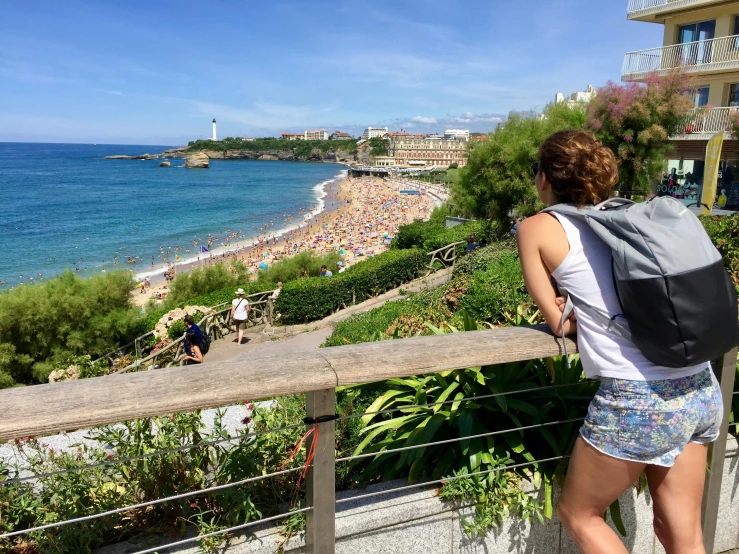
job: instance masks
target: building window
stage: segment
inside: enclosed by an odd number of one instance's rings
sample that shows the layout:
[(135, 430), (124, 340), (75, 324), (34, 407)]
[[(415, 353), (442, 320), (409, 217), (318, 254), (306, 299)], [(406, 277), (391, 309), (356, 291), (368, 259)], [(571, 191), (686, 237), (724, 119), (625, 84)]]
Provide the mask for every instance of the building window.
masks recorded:
[(739, 84), (731, 84), (730, 87), (728, 102), (728, 106), (735, 107), (739, 106)]
[(705, 63), (710, 63), (712, 51), (712, 42), (707, 42), (715, 37), (715, 20), (701, 22), (687, 25), (679, 26), (678, 43), (686, 45), (682, 49), (680, 57), (685, 65), (693, 65)]
[(708, 85), (707, 86), (699, 87), (694, 90), (694, 99), (696, 107), (702, 107), (708, 105), (709, 89)]

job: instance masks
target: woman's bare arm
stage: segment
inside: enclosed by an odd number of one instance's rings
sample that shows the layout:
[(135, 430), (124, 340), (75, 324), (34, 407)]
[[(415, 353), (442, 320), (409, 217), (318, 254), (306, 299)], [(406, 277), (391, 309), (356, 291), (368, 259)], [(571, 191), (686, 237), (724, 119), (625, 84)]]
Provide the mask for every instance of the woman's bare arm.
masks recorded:
[[(540, 214), (522, 221), (517, 231), (518, 248), (525, 282), (529, 293), (543, 315), (546, 322), (555, 334), (561, 335), (561, 320), (562, 310), (557, 302), (557, 293), (551, 282), (551, 272), (561, 264), (569, 251), (569, 246), (565, 233), (558, 221), (548, 214)], [(569, 318), (565, 323), (564, 328), (565, 334), (572, 334), (576, 332), (576, 322)]]

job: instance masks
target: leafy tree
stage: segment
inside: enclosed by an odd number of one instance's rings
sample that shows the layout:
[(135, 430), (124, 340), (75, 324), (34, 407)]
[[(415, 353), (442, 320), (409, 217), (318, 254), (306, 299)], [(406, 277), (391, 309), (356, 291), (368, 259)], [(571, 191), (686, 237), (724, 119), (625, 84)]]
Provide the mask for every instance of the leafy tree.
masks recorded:
[(628, 83), (624, 85), (608, 82), (588, 105), (586, 127), (593, 131), (616, 155), (620, 166), (620, 187), (622, 191), (629, 190), (649, 192), (651, 180), (658, 178), (663, 170), (665, 157), (671, 148), (667, 138), (683, 131), (687, 118), (695, 108), (692, 97), (684, 92), (690, 88), (682, 72), (675, 72), (663, 77), (652, 74), (644, 84)]
[(459, 170), (459, 180), (452, 185), (450, 202), (459, 215), (467, 217), (490, 218), (507, 228), (512, 209), (521, 214), (534, 213), (538, 202), (529, 165), (537, 160), (539, 146), (550, 134), (563, 129), (582, 128), (587, 117), (583, 106), (548, 105), (539, 118), (533, 113), (511, 113), (506, 122), (500, 125), (483, 142), (472, 144), (467, 165)]

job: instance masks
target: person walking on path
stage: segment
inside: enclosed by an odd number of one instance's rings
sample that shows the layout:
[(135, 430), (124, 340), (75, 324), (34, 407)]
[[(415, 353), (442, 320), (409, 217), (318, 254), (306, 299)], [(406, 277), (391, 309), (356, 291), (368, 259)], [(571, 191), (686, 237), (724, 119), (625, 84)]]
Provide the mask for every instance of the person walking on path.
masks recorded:
[(241, 287), (235, 293), (237, 297), (232, 302), (230, 317), (231, 320), (237, 329), (237, 338), (235, 342), (242, 345), (244, 331), (247, 323), (249, 312), (248, 302), (244, 297), (245, 292)]
[[(628, 554), (624, 544), (602, 518), (607, 509), (646, 472), (653, 505), (655, 534), (669, 554), (705, 554), (701, 525), (701, 505), (709, 443), (718, 438), (723, 410), (720, 388), (708, 362), (686, 367), (663, 367), (650, 362), (631, 339), (598, 322), (596, 310), (613, 318), (623, 313), (614, 283), (611, 249), (582, 218), (550, 211), (522, 220), (516, 233), (526, 287), (555, 335), (577, 333), (580, 356), (586, 376), (600, 378), (600, 387), (589, 407), (588, 414), (575, 442), (557, 514), (569, 535), (584, 554)], [(556, 132), (540, 146), (538, 163), (531, 165), (539, 198), (549, 206), (570, 203), (581, 209), (606, 201), (618, 181), (619, 170), (613, 153), (590, 133), (580, 130)], [(575, 299), (574, 316), (563, 320), (565, 302), (552, 283), (552, 278)]]

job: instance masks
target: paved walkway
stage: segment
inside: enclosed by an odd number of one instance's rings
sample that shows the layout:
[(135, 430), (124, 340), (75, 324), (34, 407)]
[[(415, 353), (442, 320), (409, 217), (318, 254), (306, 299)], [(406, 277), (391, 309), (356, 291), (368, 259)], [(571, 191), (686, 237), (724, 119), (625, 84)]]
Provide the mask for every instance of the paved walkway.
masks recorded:
[(439, 271), (427, 277), (421, 278), (356, 305), (348, 307), (319, 321), (302, 325), (266, 327), (245, 334), (246, 342), (238, 346), (235, 341), (235, 334), (228, 335), (222, 339), (212, 343), (210, 351), (205, 358), (206, 362), (226, 360), (245, 352), (257, 352), (264, 354), (284, 352), (287, 347), (292, 352), (316, 350), (333, 331), (336, 324), (357, 313), (363, 313), (380, 306), (387, 302), (406, 297), (400, 291), (407, 293), (418, 292), (425, 289), (438, 287), (451, 279), (452, 267)]

